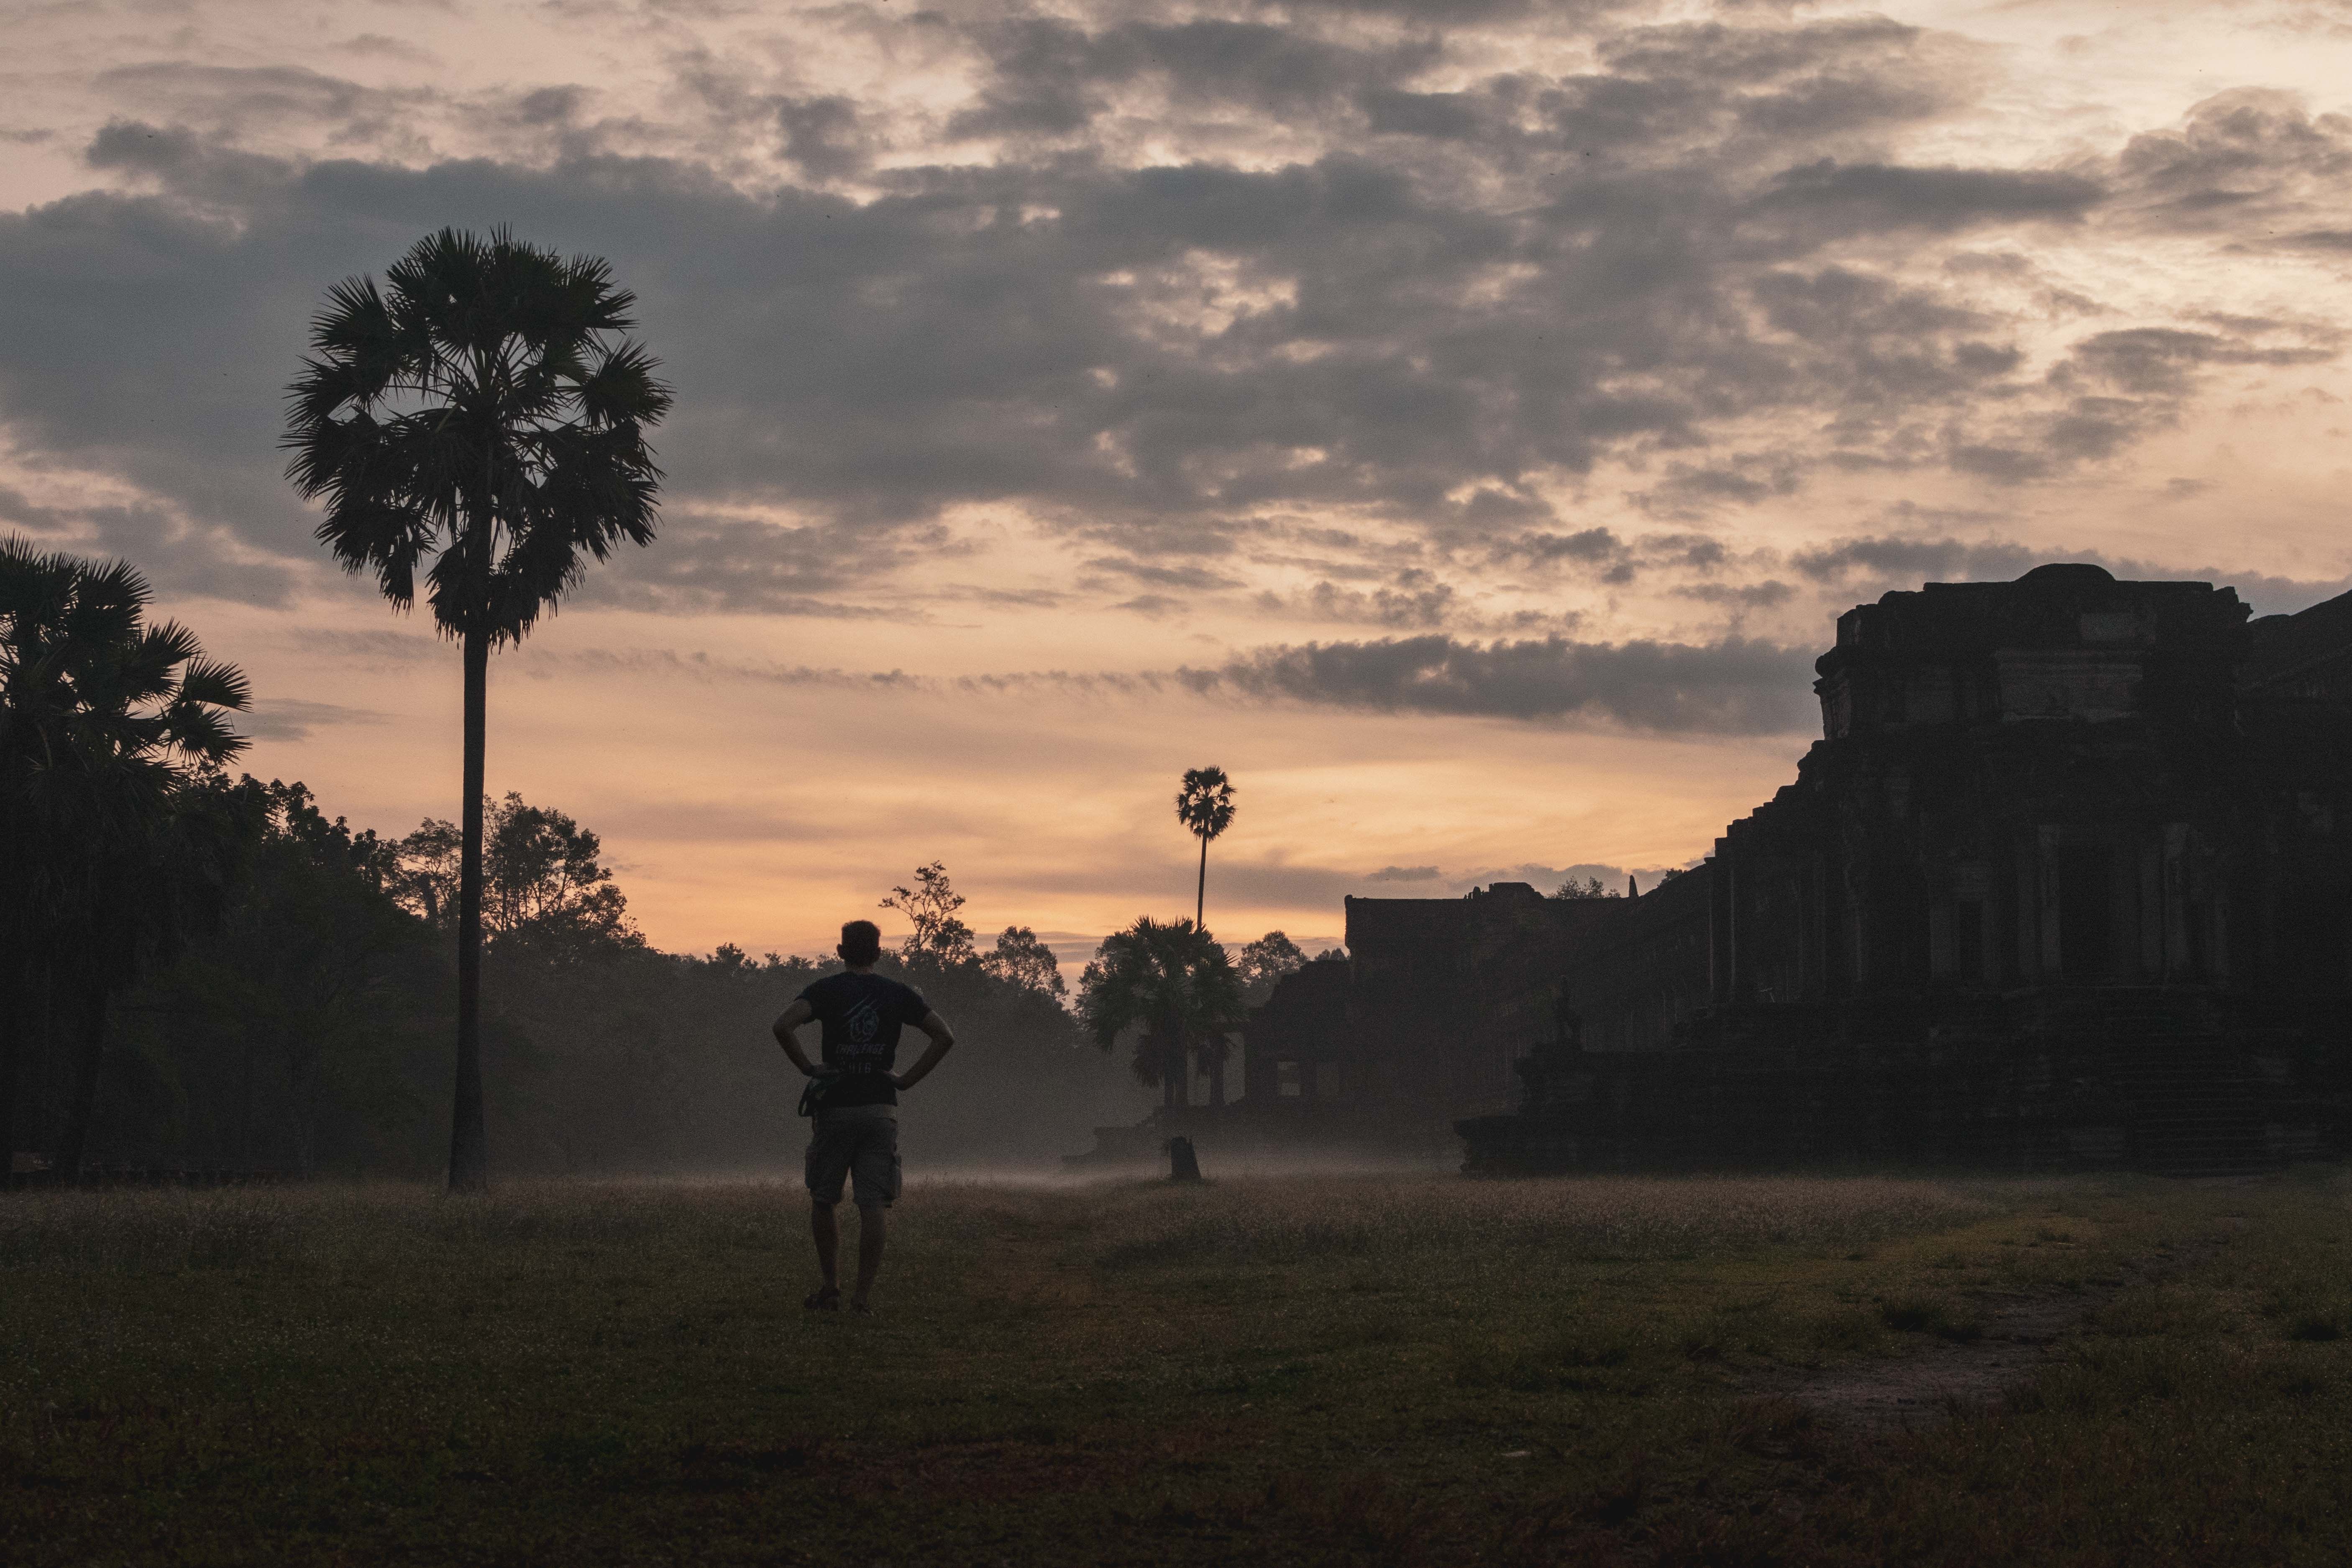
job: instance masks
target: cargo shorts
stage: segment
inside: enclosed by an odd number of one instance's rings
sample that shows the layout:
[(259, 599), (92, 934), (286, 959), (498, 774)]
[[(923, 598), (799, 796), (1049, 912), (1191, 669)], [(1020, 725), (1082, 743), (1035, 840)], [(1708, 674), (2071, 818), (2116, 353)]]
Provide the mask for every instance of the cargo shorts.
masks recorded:
[(900, 1193), (901, 1173), (895, 1106), (856, 1106), (820, 1113), (813, 1119), (812, 1135), (804, 1161), (805, 1184), (814, 1202), (829, 1205), (839, 1203), (846, 1178), (854, 1177), (855, 1204), (861, 1209), (886, 1209)]

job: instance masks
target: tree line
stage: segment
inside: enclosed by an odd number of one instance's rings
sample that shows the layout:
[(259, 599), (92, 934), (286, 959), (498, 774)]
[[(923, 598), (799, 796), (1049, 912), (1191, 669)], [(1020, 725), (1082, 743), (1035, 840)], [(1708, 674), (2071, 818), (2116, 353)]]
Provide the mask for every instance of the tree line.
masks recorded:
[[(212, 772), (183, 780), (174, 806), (185, 832), (200, 818), (218, 836), (227, 875), (209, 910), (182, 902), (170, 952), (144, 969), (115, 969), (99, 1032), (76, 1010), (80, 970), (20, 979), (14, 1016), (9, 1147), (57, 1166), (205, 1166), (295, 1173), (432, 1174), (443, 1169), (456, 974), (448, 822), (429, 821), (394, 840), (329, 816), (303, 785)], [(791, 997), (838, 962), (721, 947), (706, 957), (659, 952), (635, 929), (595, 836), (564, 813), (509, 796), (484, 803), (484, 1118), (503, 1170), (556, 1172), (755, 1169), (787, 1161), (795, 1081), (765, 1031)], [(1055, 954), (1026, 928), (1009, 928), (985, 954), (921, 925), (883, 965), (955, 1016), (961, 1039), (956, 1093), (907, 1108), (941, 1160), (1038, 1159), (1080, 1148), (1092, 1126), (1133, 1119), (1142, 1109), (1130, 1076), (1095, 1047), (1066, 1006)], [(942, 867), (931, 866), (928, 887), (959, 904)]]

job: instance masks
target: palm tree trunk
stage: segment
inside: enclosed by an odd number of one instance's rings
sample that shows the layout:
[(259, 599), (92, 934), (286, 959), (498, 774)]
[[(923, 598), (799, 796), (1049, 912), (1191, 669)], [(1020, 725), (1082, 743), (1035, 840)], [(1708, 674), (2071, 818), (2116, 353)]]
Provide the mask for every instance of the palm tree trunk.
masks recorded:
[(1196, 889), (1196, 914), (1195, 930), (1202, 929), (1204, 920), (1205, 874), (1205, 860), (1210, 838), (1205, 834), (1201, 836), (1201, 850), (1199, 878)]
[(63, 1139), (54, 1165), (69, 1180), (79, 1174), (86, 1157), (105, 1048), (109, 988), (102, 980), (91, 979), (86, 983), (81, 998), (84, 1011), (77, 1046), (73, 1092)]
[(487, 1187), (487, 1160), (480, 1051), (481, 910), (483, 890), (484, 772), (488, 639), (479, 631), (468, 631), (464, 636), (463, 806), (457, 919), (457, 1048), (448, 1190), (457, 1193), (478, 1193)]

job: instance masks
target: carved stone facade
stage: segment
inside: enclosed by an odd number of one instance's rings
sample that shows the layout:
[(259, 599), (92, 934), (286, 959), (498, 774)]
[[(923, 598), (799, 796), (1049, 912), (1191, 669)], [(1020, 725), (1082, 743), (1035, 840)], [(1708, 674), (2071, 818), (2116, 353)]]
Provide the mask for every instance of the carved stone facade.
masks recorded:
[[(2201, 583), (2121, 583), (2094, 565), (2049, 565), (2011, 583), (1930, 585), (1850, 610), (1816, 668), (1824, 729), (1788, 787), (1726, 831), (1704, 864), (1633, 899), (1526, 903), (1509, 923), (1471, 900), (1350, 900), (1351, 984), (1323, 1048), (1331, 1060), (1381, 1065), (1367, 1079), (1392, 1110), (1445, 1106), (1470, 1145), (1472, 1169), (1565, 1169), (1665, 1161), (1938, 1159), (2042, 1166), (2126, 1162), (2168, 1169), (2236, 1169), (2289, 1159), (2339, 1141), (2352, 963), (2352, 597), (2252, 623), (2234, 591)], [(1416, 1011), (1381, 1001), (1389, 966), (1456, 978), (1402, 987), (1454, 1004)], [(1516, 1061), (1521, 1094), (1505, 1108), (1496, 1049)]]

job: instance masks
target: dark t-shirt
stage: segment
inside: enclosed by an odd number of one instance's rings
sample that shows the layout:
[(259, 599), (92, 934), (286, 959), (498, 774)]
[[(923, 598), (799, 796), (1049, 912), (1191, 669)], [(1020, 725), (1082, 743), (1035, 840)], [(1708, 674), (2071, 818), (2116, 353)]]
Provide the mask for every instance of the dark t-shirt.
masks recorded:
[(844, 971), (814, 982), (801, 993), (822, 1026), (822, 1061), (845, 1075), (824, 1096), (824, 1108), (828, 1110), (863, 1105), (897, 1103), (897, 1089), (887, 1074), (893, 1068), (902, 1026), (918, 1024), (931, 1011), (925, 998), (913, 988), (877, 974)]

